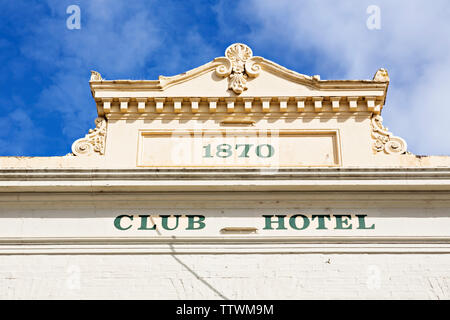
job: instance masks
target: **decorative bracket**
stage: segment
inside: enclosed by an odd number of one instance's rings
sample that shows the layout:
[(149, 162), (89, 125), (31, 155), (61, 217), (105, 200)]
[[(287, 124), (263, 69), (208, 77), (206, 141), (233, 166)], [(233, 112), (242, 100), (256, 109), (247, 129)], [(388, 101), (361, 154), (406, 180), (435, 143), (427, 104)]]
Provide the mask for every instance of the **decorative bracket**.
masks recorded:
[(105, 150), (106, 132), (107, 123), (105, 118), (98, 117), (95, 121), (96, 125), (96, 129), (90, 129), (87, 135), (83, 138), (79, 139), (73, 143), (72, 148), (73, 155), (78, 156), (87, 156), (95, 154), (104, 155)]
[(236, 94), (240, 94), (245, 90), (247, 90), (247, 81), (248, 77), (257, 77), (260, 73), (261, 67), (254, 59), (252, 51), (246, 44), (236, 43), (228, 47), (225, 52), (225, 57), (216, 58), (215, 61), (222, 63), (216, 69), (216, 75), (223, 77), (229, 77), (229, 89), (233, 90)]
[(372, 147), (374, 151), (378, 153), (383, 151), (388, 154), (404, 154), (407, 150), (407, 144), (402, 138), (394, 136), (387, 128), (383, 126), (383, 119), (380, 115), (372, 116), (371, 122), (372, 130), (372, 136), (375, 140)]

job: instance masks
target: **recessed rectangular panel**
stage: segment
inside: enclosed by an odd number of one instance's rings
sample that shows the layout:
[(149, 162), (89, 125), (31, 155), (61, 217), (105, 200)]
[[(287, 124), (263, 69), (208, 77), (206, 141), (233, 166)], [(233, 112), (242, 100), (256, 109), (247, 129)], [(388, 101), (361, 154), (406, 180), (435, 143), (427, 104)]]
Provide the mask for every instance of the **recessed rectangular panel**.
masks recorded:
[(340, 166), (338, 131), (277, 130), (239, 130), (233, 129), (225, 130), (150, 130), (140, 131), (138, 157), (138, 166), (149, 167), (287, 167), (323, 166)]

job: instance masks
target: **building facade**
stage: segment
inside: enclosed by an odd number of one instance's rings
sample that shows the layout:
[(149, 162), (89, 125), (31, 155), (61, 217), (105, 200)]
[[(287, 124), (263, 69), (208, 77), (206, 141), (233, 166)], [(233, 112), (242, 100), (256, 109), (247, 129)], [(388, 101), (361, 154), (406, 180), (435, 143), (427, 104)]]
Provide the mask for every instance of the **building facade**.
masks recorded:
[(248, 46), (237, 43), (227, 48), (224, 56), (180, 75), (152, 80), (106, 80), (97, 72), (92, 72), (90, 83), (98, 114), (94, 129), (72, 144), (72, 154), (62, 157), (0, 157), (0, 298), (89, 299), (94, 298), (117, 299), (450, 299), (450, 157), (416, 156), (408, 152), (406, 142), (385, 128), (381, 115), (389, 83), (388, 72), (379, 69), (372, 80), (326, 80), (297, 73), (254, 54)]

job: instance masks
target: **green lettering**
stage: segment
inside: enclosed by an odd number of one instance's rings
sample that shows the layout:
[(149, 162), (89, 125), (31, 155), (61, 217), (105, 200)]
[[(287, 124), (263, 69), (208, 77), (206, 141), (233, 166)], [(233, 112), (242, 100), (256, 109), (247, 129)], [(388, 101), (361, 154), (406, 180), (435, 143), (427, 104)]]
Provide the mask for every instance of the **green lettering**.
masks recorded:
[[(269, 144), (261, 144), (263, 145), (258, 145), (256, 148), (256, 153), (258, 157), (265, 158), (269, 158), (273, 156), (275, 152), (275, 150), (273, 146)], [(267, 147), (267, 155), (263, 155), (261, 151), (262, 146), (263, 147)]]
[[(349, 215), (334, 215), (334, 216), (336, 220), (336, 225), (335, 229), (339, 229), (346, 230), (352, 229), (352, 225), (348, 223), (350, 222), (348, 221), (351, 220), (351, 216)], [(348, 218), (346, 220), (343, 220), (343, 218)]]
[(249, 154), (250, 148), (254, 145), (250, 144), (237, 144), (235, 147), (237, 151), (239, 147), (244, 147), (244, 148), (242, 152), (239, 156), (241, 158), (249, 158), (248, 152)]
[[(309, 221), (308, 217), (307, 217), (303, 215), (295, 215), (291, 217), (290, 216), (289, 222), (290, 226), (294, 229), (298, 230), (302, 230), (306, 229), (310, 225), (310, 221)], [(297, 227), (296, 223), (296, 219), (297, 217), (301, 217), (303, 220), (303, 226), (300, 228)]]
[(133, 220), (133, 216), (129, 215), (120, 215), (114, 219), (114, 226), (119, 230), (125, 231), (126, 230), (130, 229), (132, 225), (130, 224), (127, 228), (123, 228), (121, 225), (121, 220), (126, 217), (130, 219), (131, 221)]
[(371, 224), (373, 225), (370, 227), (366, 227), (365, 217), (366, 219), (367, 215), (356, 215), (356, 216), (358, 219), (359, 224), (358, 229), (367, 230), (375, 229), (375, 224)]
[(317, 226), (316, 230), (328, 230), (326, 226), (325, 225), (325, 218), (326, 218), (331, 221), (331, 219), (330, 215), (313, 215), (312, 218), (313, 222), (316, 217), (318, 221), (318, 228)]
[(232, 149), (231, 145), (227, 144), (220, 144), (222, 145), (218, 145), (217, 148), (216, 156), (222, 158), (227, 158), (232, 156)]
[(147, 215), (139, 215), (139, 216), (141, 220), (141, 224), (138, 230), (154, 230), (156, 229), (156, 225), (155, 224), (150, 228), (148, 228), (148, 218), (151, 216)]
[[(205, 228), (205, 224), (203, 221), (205, 220), (205, 216), (201, 215), (187, 215), (188, 221), (188, 228), (187, 226), (186, 230), (200, 230)], [(198, 227), (195, 227), (195, 224), (198, 224)], [(197, 218), (197, 220), (194, 219)]]
[(213, 156), (211, 154), (211, 146), (210, 144), (206, 146), (203, 146), (203, 147), (205, 150), (205, 156), (204, 154), (203, 158), (213, 158)]
[[(286, 226), (285, 228), (284, 217), (285, 219), (286, 215), (278, 215), (274, 216), (274, 215), (271, 216), (267, 215), (263, 215), (263, 216), (265, 219), (265, 227), (262, 229), (267, 230), (273, 230), (272, 225), (273, 223), (277, 223), (278, 225), (277, 230), (287, 230)], [(278, 219), (278, 221), (272, 221), (272, 217), (277, 217)]]
[(174, 230), (178, 228), (180, 215), (176, 215), (174, 216), (176, 220), (175, 226), (173, 228), (169, 228), (168, 225), (168, 219), (172, 216), (164, 215), (160, 215), (160, 216), (162, 220), (162, 227), (166, 230)]

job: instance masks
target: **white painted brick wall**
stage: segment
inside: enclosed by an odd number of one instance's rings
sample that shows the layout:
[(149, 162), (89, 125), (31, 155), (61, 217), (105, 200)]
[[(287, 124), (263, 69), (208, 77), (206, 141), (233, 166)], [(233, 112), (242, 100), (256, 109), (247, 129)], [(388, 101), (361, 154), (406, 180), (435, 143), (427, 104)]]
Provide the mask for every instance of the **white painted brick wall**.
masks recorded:
[(450, 254), (256, 254), (252, 255), (214, 254), (201, 255), (195, 254), (174, 256), (161, 253), (161, 255), (24, 255), (0, 256), (0, 299), (43, 299), (100, 298), (113, 299), (117, 298), (168, 299), (219, 299), (225, 297), (231, 299), (413, 299), (450, 299)]

